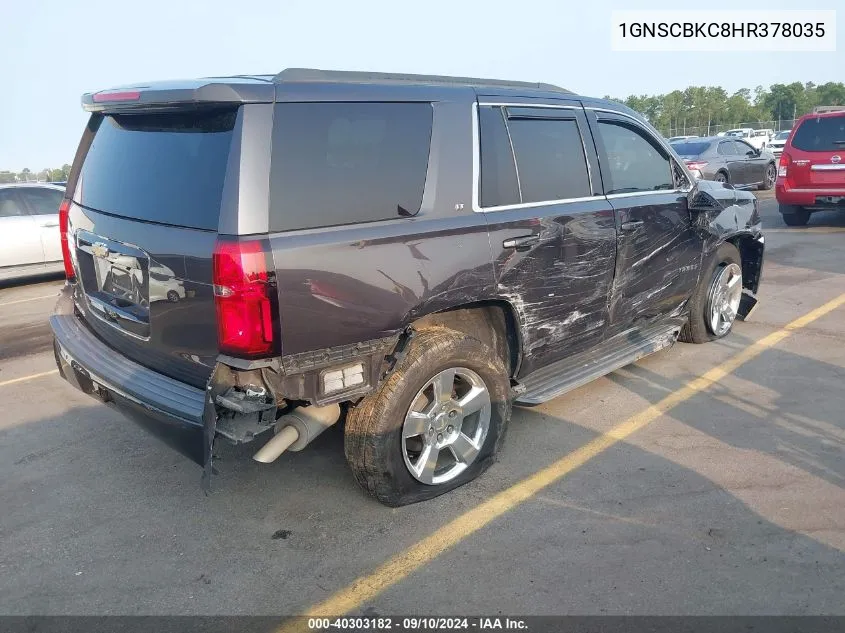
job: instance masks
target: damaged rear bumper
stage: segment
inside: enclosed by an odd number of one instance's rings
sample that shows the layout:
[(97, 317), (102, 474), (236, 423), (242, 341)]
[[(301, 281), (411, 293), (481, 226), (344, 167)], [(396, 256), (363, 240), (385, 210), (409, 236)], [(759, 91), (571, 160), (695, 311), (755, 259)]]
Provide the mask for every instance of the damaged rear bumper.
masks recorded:
[(204, 466), (207, 460), (204, 417), (206, 398), (205, 391), (165, 376), (136, 363), (115, 352), (88, 330), (74, 313), (71, 302), (70, 310), (59, 310), (49, 319), (54, 336), (54, 350), (58, 367), (63, 378), (82, 391), (112, 405), (129, 418), (193, 461)]

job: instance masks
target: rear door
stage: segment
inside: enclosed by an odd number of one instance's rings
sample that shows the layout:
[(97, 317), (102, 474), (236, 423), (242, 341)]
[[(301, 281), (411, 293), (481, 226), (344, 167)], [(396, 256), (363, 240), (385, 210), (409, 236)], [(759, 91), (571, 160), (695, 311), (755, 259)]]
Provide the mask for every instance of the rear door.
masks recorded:
[(52, 263), (62, 261), (62, 256), (59, 227), (58, 209), (64, 195), (61, 190), (45, 187), (26, 187), (20, 189), (20, 194), (27, 204), (29, 211), (39, 228), (40, 238), (46, 263)]
[(745, 173), (743, 157), (738, 155), (738, 149), (734, 140), (724, 140), (719, 142), (717, 149), (717, 153), (724, 161), (724, 165), (728, 172), (728, 178), (730, 183), (737, 184), (745, 184)]
[(239, 157), (248, 153), (240, 143), (246, 108), (259, 105), (193, 108), (161, 112), (147, 111), (93, 115), (82, 142), (84, 159), (69, 184), (73, 202), (70, 211), (71, 246), (77, 275), (76, 301), (91, 329), (110, 346), (140, 364), (198, 387), (204, 386), (217, 356), (217, 333), (212, 281), (212, 256), (224, 205), (238, 206)]
[(44, 253), (41, 241), (40, 230), (34, 218), (28, 213), (25, 205), (16, 188), (0, 188), (0, 268), (24, 265), (35, 265), (44, 263)]
[(589, 111), (589, 118), (601, 162), (601, 173), (607, 198), (615, 210), (619, 236), (615, 275), (610, 305), (610, 336), (632, 327), (638, 327), (680, 313), (696, 285), (702, 250), (700, 238), (694, 229), (687, 206), (687, 194), (691, 185), (685, 171), (676, 164), (654, 134), (632, 117), (600, 110)]
[(524, 355), (520, 375), (597, 344), (603, 339), (608, 325), (608, 305), (616, 255), (616, 229), (612, 207), (601, 194), (596, 155), (581, 102), (562, 100), (540, 105), (490, 103), (482, 99), (479, 105), (480, 147), (480, 208), (488, 222), (499, 294), (516, 308), (522, 323)]
[(845, 131), (845, 113), (841, 114), (806, 118), (793, 133), (788, 150), (791, 161), (789, 166), (788, 177), (792, 188), (821, 189), (845, 187)]

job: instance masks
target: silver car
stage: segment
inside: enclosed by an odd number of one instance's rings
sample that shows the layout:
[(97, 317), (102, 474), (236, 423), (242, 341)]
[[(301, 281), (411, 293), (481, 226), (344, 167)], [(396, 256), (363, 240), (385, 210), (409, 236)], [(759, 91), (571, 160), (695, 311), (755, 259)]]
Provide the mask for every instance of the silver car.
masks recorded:
[(0, 184), (0, 280), (16, 278), (63, 271), (58, 211), (65, 192), (64, 187), (43, 183)]
[(780, 157), (791, 130), (786, 130), (777, 133), (769, 143), (768, 148), (776, 157)]

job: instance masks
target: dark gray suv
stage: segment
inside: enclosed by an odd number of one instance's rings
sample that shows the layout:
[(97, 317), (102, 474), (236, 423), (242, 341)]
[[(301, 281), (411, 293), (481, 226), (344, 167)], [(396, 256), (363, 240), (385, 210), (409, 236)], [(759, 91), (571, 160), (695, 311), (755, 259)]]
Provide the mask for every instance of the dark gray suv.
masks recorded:
[(133, 86), (84, 95), (83, 106), (91, 115), (78, 150), (60, 215), (67, 284), (52, 321), (58, 367), (66, 380), (116, 407), (203, 466), (203, 483), (209, 485), (214, 441), (260, 443), (254, 459), (269, 463), (287, 450), (301, 450), (330, 425), (345, 423), (345, 454), (358, 483), (385, 504), (401, 505), (437, 496), (476, 477), (490, 465), (503, 441), (512, 406), (539, 404), (682, 339), (698, 343), (722, 337), (754, 307), (764, 248), (755, 196), (720, 183), (695, 182), (680, 159), (645, 120), (622, 105), (580, 96), (552, 85), (477, 79), (288, 69), (275, 76), (241, 76)]

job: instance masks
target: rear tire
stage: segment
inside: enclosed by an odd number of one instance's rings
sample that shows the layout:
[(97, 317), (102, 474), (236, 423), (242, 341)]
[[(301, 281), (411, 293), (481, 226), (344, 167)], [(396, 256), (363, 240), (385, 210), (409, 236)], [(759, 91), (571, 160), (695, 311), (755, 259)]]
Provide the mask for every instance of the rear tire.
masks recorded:
[(718, 171), (714, 176), (714, 181), (729, 184), (729, 178), (726, 172), (722, 171)]
[(797, 206), (780, 204), (779, 209), (784, 222), (788, 226), (804, 226), (808, 223), (810, 216), (810, 212), (807, 210)]
[[(444, 327), (432, 327), (417, 332), (409, 342), (407, 352), (379, 388), (349, 410), (345, 430), (345, 453), (355, 478), (364, 490), (386, 505), (397, 507), (437, 497), (474, 479), (490, 466), (502, 444), (511, 412), (509, 376), (504, 363), (497, 353), (476, 339)], [(469, 395), (485, 388), (487, 394), (480, 393), (481, 408), (472, 413)], [(436, 455), (430, 469), (422, 467), (429, 461), (423, 455)], [(413, 435), (415, 424), (421, 424), (421, 433)], [(443, 379), (456, 370), (455, 378)], [(462, 391), (465, 377), (468, 391)]]
[(740, 297), (742, 288), (741, 259), (739, 250), (732, 243), (723, 243), (711, 257), (709, 262), (702, 272), (697, 286), (689, 302), (690, 308), (688, 322), (683, 327), (678, 339), (684, 342), (699, 344), (712, 341), (725, 336), (731, 331), (736, 317), (736, 308), (738, 304), (733, 307), (733, 314), (725, 330), (712, 327), (711, 322), (713, 303), (714, 285), (718, 284), (727, 274), (731, 270), (735, 272), (739, 268), (739, 285)]
[(774, 162), (770, 162), (767, 166), (764, 176), (764, 181), (760, 188), (762, 190), (770, 190), (774, 187), (777, 177), (777, 168)]

